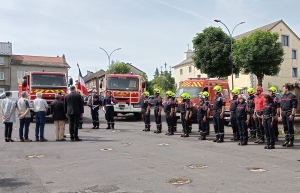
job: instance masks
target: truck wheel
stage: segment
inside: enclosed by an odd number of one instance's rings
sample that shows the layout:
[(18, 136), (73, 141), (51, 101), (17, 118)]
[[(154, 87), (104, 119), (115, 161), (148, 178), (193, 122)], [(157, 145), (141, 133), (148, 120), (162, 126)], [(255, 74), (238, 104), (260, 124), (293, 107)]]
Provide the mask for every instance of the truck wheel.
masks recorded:
[(136, 120), (140, 121), (141, 119), (142, 121), (142, 113), (137, 113), (135, 114)]

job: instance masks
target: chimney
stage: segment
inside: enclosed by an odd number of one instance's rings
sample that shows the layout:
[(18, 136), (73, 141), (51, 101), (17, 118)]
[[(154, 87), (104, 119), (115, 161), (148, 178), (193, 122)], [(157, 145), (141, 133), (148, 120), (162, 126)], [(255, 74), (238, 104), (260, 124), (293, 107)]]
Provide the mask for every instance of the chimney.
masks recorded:
[(194, 53), (190, 48), (189, 50), (189, 44), (187, 44), (188, 46), (188, 48), (186, 52), (184, 52), (184, 54), (185, 60), (192, 56)]
[(63, 61), (65, 64), (66, 62), (65, 55), (64, 54), (62, 55)]

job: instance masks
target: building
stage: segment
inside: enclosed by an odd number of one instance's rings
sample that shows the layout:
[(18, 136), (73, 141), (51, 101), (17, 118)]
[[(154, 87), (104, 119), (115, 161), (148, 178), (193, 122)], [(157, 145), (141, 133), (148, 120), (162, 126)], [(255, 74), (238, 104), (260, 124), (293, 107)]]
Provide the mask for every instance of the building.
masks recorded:
[(10, 90), (11, 80), (11, 68), (10, 63), (11, 65), (12, 48), (12, 44), (8, 42), (7, 43), (1, 42), (0, 43), (0, 94), (6, 91), (8, 91)]
[[(279, 33), (279, 40), (282, 44), (285, 54), (283, 63), (282, 63), (280, 72), (274, 76), (265, 76), (263, 80), (263, 87), (266, 91), (269, 85), (276, 86), (280, 88), (286, 82), (290, 82), (294, 80), (299, 79), (299, 69), (298, 64), (299, 60), (300, 38), (292, 30), (283, 20), (280, 20), (269, 24), (234, 37), (234, 39), (239, 40), (244, 37), (248, 36), (255, 31), (260, 30), (267, 30)], [(185, 60), (179, 64), (173, 67), (175, 72), (175, 81), (178, 86), (180, 82), (188, 78), (194, 78), (201, 77), (201, 78), (208, 77), (204, 74), (200, 74), (202, 73), (194, 67), (193, 61), (191, 57), (193, 53), (190, 49), (185, 53), (186, 57)], [(244, 88), (247, 87), (256, 87), (258, 81), (255, 75), (251, 74), (245, 74), (242, 72), (234, 75), (234, 87)], [(231, 76), (229, 76), (228, 79), (231, 88)]]
[(92, 92), (93, 89), (96, 89), (98, 93), (98, 94), (102, 94), (101, 91), (100, 86), (101, 80), (103, 80), (105, 76), (106, 72), (102, 69), (94, 73), (90, 71), (87, 71), (87, 75), (83, 77), (83, 78), (85, 82), (86, 87), (89, 92)]
[(61, 72), (66, 73), (66, 74), (68, 78), (68, 71), (70, 67), (66, 61), (65, 54), (61, 57), (57, 56), (58, 57), (39, 56), (19, 55), (18, 55), (12, 55), (11, 60), (10, 66), (11, 72), (10, 70), (11, 80), (11, 85), (10, 90), (18, 90), (18, 85), (21, 83), (26, 72), (34, 71), (38, 71)]
[(145, 73), (144, 72), (131, 64), (132, 63), (126, 63), (126, 65), (130, 66), (130, 70), (133, 74), (138, 75)]

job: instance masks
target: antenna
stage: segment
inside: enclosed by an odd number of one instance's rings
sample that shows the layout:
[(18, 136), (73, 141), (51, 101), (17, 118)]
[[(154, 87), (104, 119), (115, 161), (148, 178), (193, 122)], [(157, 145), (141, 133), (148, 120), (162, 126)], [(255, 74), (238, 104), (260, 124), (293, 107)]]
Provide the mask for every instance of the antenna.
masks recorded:
[(165, 65), (165, 71), (167, 71), (166, 67), (167, 65), (167, 63), (163, 64)]

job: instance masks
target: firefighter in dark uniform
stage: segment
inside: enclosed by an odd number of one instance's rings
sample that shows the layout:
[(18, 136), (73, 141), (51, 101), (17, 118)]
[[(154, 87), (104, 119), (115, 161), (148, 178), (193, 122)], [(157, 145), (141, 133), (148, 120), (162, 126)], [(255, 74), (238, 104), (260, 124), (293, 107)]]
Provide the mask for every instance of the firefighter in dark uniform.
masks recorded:
[(290, 85), (287, 84), (283, 86), (283, 88), (284, 94), (281, 99), (281, 113), (282, 121), (284, 128), (285, 137), (285, 141), (282, 145), (282, 146), (291, 147), (294, 145), (294, 120), (296, 112), (296, 109), (298, 105), (298, 101), (296, 96), (294, 94), (290, 93)]
[(149, 95), (150, 95), (148, 91), (146, 91), (143, 93), (143, 97), (141, 101), (142, 101), (142, 108), (144, 120), (145, 125), (145, 129), (142, 131), (150, 131), (150, 114), (151, 110), (150, 112), (151, 105), (149, 101)]
[(157, 129), (154, 133), (158, 134), (161, 133), (162, 127), (161, 117), (162, 105), (162, 99), (159, 95), (160, 93), (160, 89), (156, 88), (154, 90), (155, 99), (154, 97), (154, 110), (155, 120), (157, 128)]
[(206, 125), (207, 129), (206, 127), (207, 134), (206, 134), (207, 136), (210, 135), (210, 125), (209, 120), (211, 107), (210, 102), (209, 95), (210, 97), (209, 92), (205, 91), (203, 92), (203, 96), (206, 98), (204, 99), (207, 107), (207, 118), (205, 124), (206, 122)]
[(250, 113), (245, 99), (242, 95), (239, 95), (237, 101), (238, 99), (238, 103), (236, 109), (236, 123), (239, 131), (240, 137), (240, 143), (239, 141), (238, 145), (247, 145), (248, 143), (248, 135), (247, 124), (249, 124), (250, 117)]
[(277, 92), (277, 88), (273, 86), (269, 88), (269, 93), (270, 95), (273, 99), (274, 104), (276, 108), (276, 113), (275, 120), (273, 122), (273, 128), (275, 137), (275, 141), (278, 141), (279, 132), (278, 123), (278, 118), (280, 114), (280, 99), (275, 95)]
[(92, 129), (99, 129), (99, 107), (102, 106), (102, 103), (99, 96), (97, 94), (97, 89), (96, 91), (94, 88), (93, 93), (90, 97), (89, 96), (88, 103), (91, 109), (91, 114), (93, 122), (93, 126)]
[(225, 99), (222, 93), (222, 87), (218, 85), (216, 86), (215, 86), (213, 90), (215, 91), (216, 96), (214, 97), (213, 114), (213, 119), (214, 129), (216, 134), (216, 138), (212, 141), (215, 142), (220, 143), (224, 142), (224, 119), (225, 103)]
[(110, 91), (108, 91), (107, 95), (104, 100), (105, 110), (105, 115), (107, 122), (108, 127), (105, 129), (114, 129), (114, 110), (115, 100), (113, 96), (112, 97), (112, 92)]
[(181, 94), (181, 96), (182, 102), (178, 105), (178, 109), (179, 109), (181, 115), (181, 119), (183, 130), (183, 135), (182, 133), (181, 137), (189, 137), (189, 132), (187, 122), (189, 118), (188, 117), (191, 109), (189, 103), (188, 104), (187, 100), (189, 96), (188, 93), (185, 93)]
[(230, 140), (236, 141), (240, 140), (240, 136), (239, 131), (237, 124), (236, 109), (237, 111), (238, 100), (239, 90), (237, 89), (233, 89), (232, 92), (232, 98), (230, 102), (230, 117), (231, 125), (233, 133), (233, 139)]
[(173, 131), (176, 132), (177, 130), (177, 122), (176, 113), (178, 110), (178, 102), (176, 98), (176, 94), (174, 93), (172, 93), (173, 109), (174, 107), (173, 112), (172, 118), (173, 126)]
[(200, 134), (200, 140), (206, 140), (207, 131), (206, 122), (208, 120), (207, 115), (207, 110), (208, 108), (205, 101), (205, 97), (202, 93), (202, 95), (199, 95), (199, 101), (197, 114), (198, 126)]
[(173, 119), (172, 119), (174, 108), (174, 104), (172, 98), (172, 93), (171, 91), (167, 91), (166, 94), (166, 102), (164, 106), (164, 111), (166, 115), (166, 120), (168, 127), (168, 133), (167, 131), (166, 135), (174, 135), (173, 126)]
[(255, 102), (254, 101), (255, 97), (254, 93), (255, 95), (255, 89), (253, 88), (249, 88), (247, 91), (249, 95), (248, 99), (247, 100), (247, 107), (249, 111), (250, 115), (250, 117), (249, 121), (248, 126), (250, 133), (250, 138), (251, 138), (255, 139), (256, 137), (256, 125), (254, 117)]
[(187, 122), (188, 130), (190, 134), (192, 130), (192, 113), (193, 105), (191, 101), (190, 102), (191, 96), (188, 94), (187, 102), (189, 105), (191, 109), (190, 110)]
[(265, 102), (263, 110), (263, 119), (265, 132), (266, 136), (267, 146), (264, 147), (264, 149), (274, 149), (275, 147), (275, 140), (274, 129), (273, 129), (275, 118), (277, 113), (277, 109), (275, 104), (274, 103), (273, 98), (269, 95), (265, 95), (264, 98), (264, 102)]

